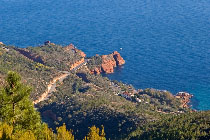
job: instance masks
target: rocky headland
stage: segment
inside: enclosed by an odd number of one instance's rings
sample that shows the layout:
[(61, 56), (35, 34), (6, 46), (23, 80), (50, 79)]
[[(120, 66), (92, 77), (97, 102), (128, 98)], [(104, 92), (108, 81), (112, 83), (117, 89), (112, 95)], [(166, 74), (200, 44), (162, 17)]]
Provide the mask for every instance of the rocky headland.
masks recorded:
[(81, 56), (81, 59), (77, 61), (72, 64), (71, 63), (70, 70), (72, 70), (74, 69), (83, 63), (87, 60), (89, 68), (89, 72), (92, 74), (109, 73), (113, 73), (115, 67), (120, 66), (126, 63), (125, 62), (125, 61), (121, 56), (119, 52), (115, 51), (113, 53), (106, 55), (100, 55), (102, 56), (97, 55), (94, 57), (89, 58), (91, 59), (86, 58), (86, 54), (82, 51), (78, 49), (72, 44), (69, 45), (65, 47), (64, 46), (64, 51), (68, 52), (71, 51), (80, 56)]
[(68, 46), (64, 47), (64, 50), (67, 51), (72, 51), (78, 54), (82, 57), (85, 58), (86, 56), (86, 54), (82, 51), (76, 48), (73, 44), (69, 44)]
[(103, 55), (99, 56), (97, 55), (91, 58), (88, 64), (89, 64), (90, 73), (94, 74), (107, 73), (107, 74), (112, 73), (114, 72), (114, 68), (118, 66), (120, 66), (124, 64), (125, 64), (125, 60), (121, 57), (120, 53), (116, 51), (114, 51), (114, 52), (108, 55)]
[(190, 104), (190, 99), (194, 96), (192, 94), (185, 92), (179, 92), (174, 96), (178, 99), (181, 99), (181, 106), (184, 108), (189, 108), (190, 107), (189, 102)]
[(128, 85), (121, 82), (111, 80), (106, 77), (104, 77), (99, 73), (113, 73), (115, 67), (123, 65), (125, 61), (119, 52), (115, 51), (111, 54), (91, 57), (86, 57), (85, 53), (78, 49), (72, 44), (65, 46), (57, 45), (48, 41), (43, 45), (35, 47), (19, 48), (0, 44), (0, 85), (4, 84), (3, 80), (9, 70), (16, 71), (21, 74), (24, 82), (34, 87), (30, 96), (43, 118), (51, 128), (55, 129), (64, 123), (67, 124), (68, 129), (77, 130), (85, 133), (75, 133), (76, 139), (81, 139), (88, 130), (86, 128), (92, 125), (102, 125), (106, 128), (107, 138), (114, 139), (120, 136), (125, 136), (140, 126), (146, 125), (155, 121), (161, 121), (165, 120), (167, 116), (180, 116), (192, 110), (188, 104), (192, 95), (181, 92), (175, 95), (166, 90), (148, 89), (135, 89), (132, 85)]

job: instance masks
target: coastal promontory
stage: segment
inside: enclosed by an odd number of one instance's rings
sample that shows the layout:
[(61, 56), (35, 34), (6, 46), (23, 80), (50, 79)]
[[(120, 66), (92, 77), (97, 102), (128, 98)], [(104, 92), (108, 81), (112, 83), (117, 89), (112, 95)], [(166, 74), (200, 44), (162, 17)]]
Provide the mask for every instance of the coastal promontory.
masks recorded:
[[(86, 57), (85, 53), (71, 44), (66, 46), (62, 46), (51, 43), (46, 44), (35, 47), (20, 48), (3, 44), (0, 44), (0, 85), (2, 86), (7, 83), (4, 79), (9, 71), (15, 71), (21, 75), (23, 83), (33, 87), (30, 95), (30, 99), (40, 113), (43, 121), (47, 123), (49, 127), (54, 130), (65, 123), (67, 128), (73, 130), (74, 139), (83, 139), (88, 132), (88, 127), (95, 126), (99, 127), (104, 126), (107, 139), (113, 139), (113, 140), (134, 138), (138, 139), (147, 138), (147, 133), (158, 137), (158, 133), (153, 132), (154, 129), (162, 133), (167, 132), (167, 134), (171, 134), (173, 126), (169, 131), (157, 128), (157, 123), (164, 128), (169, 126), (167, 120), (172, 120), (175, 122), (169, 122), (177, 129), (183, 124), (176, 125), (177, 116), (180, 122), (184, 121), (187, 115), (187, 120), (192, 120), (192, 123), (186, 123), (186, 127), (196, 123), (195, 119), (205, 120), (207, 118), (200, 118), (204, 113), (208, 117), (208, 112), (198, 113), (200, 112), (193, 112), (191, 108), (187, 105), (190, 101), (191, 95), (185, 92), (181, 92), (175, 96), (171, 92), (164, 90), (150, 89), (136, 89), (132, 86), (115, 80), (111, 80), (103, 76), (99, 73), (113, 73), (115, 67), (123, 65), (125, 61), (119, 52), (115, 51), (107, 55), (96, 55), (92, 57)], [(206, 130), (201, 126), (206, 123), (202, 123), (197, 127), (201, 134), (193, 133), (197, 137), (207, 136)], [(175, 138), (179, 138), (183, 134), (190, 134), (188, 133), (182, 133)], [(184, 137), (188, 138), (192, 135), (187, 135)], [(196, 131), (192, 127), (192, 132)], [(185, 132), (186, 129), (180, 132)], [(163, 122), (164, 124), (157, 122)]]
[(89, 65), (88, 66), (90, 70), (90, 73), (100, 74), (101, 73), (108, 73), (106, 74), (112, 73), (114, 72), (114, 68), (118, 66), (120, 66), (124, 64), (125, 64), (125, 60), (121, 57), (120, 53), (116, 51), (114, 51), (114, 52), (108, 55), (102, 55), (100, 56), (98, 55), (91, 57), (89, 61), (88, 62)]

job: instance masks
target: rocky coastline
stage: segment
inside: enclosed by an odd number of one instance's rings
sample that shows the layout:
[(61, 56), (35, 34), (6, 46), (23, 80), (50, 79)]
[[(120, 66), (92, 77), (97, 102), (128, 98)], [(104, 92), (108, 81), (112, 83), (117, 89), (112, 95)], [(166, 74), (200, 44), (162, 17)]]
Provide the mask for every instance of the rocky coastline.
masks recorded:
[[(114, 68), (121, 65), (125, 64), (125, 60), (123, 58), (120, 54), (119, 52), (115, 51), (113, 53), (106, 55), (100, 55), (102, 56), (97, 55), (95, 56), (97, 59), (97, 57), (101, 58), (101, 63), (97, 65), (93, 65), (95, 66), (91, 69), (89, 69), (89, 73), (94, 74), (98, 74), (105, 73), (107, 74), (114, 73)], [(180, 99), (181, 103), (181, 107), (184, 108), (190, 108), (191, 106), (189, 104), (193, 95), (189, 93), (185, 92), (179, 92), (173, 96), (176, 97), (174, 98)], [(73, 44), (71, 44), (65, 47), (66, 52), (67, 51), (72, 50), (76, 52), (76, 53), (80, 53), (80, 54), (82, 58), (81, 60), (72, 64), (70, 70), (71, 70), (76, 67), (82, 63), (84, 63), (86, 55), (83, 51), (76, 49)], [(91, 59), (94, 59), (94, 57), (90, 59), (91, 62)]]
[(185, 92), (179, 92), (174, 96), (178, 99), (181, 99), (181, 104), (182, 102), (181, 106), (184, 108), (189, 108), (192, 106), (189, 105), (190, 101), (190, 99), (194, 96), (192, 94)]
[(98, 64), (93, 64), (93, 66), (94, 67), (90, 68), (90, 73), (93, 74), (97, 74), (104, 73), (109, 74), (114, 72), (114, 68), (118, 66), (120, 66), (124, 64), (125, 64), (125, 60), (122, 57), (119, 52), (115, 51), (114, 52), (108, 55), (102, 55), (100, 56), (96, 55), (95, 57), (91, 58), (92, 60), (89, 61), (94, 61), (93, 59), (98, 58), (102, 61)]
[[(93, 57), (89, 58), (87, 58), (85, 53), (82, 51), (76, 48), (73, 44), (70, 44), (62, 48), (66, 52), (72, 52), (81, 57), (80, 58), (80, 59), (74, 62), (69, 65), (69, 70), (71, 71), (77, 67), (78, 67), (86, 61), (88, 64), (86, 65), (90, 66), (92, 66), (87, 69), (88, 70), (90, 74), (98, 74), (105, 73), (107, 74), (114, 73), (114, 68), (121, 65), (125, 64), (125, 61), (118, 51), (114, 51), (113, 53), (106, 55), (100, 55), (102, 56), (97, 55)], [(190, 101), (190, 100), (193, 96), (192, 94), (185, 92), (179, 92), (175, 95), (174, 96), (175, 98), (180, 99), (182, 108), (190, 108), (191, 106), (189, 105)], [(39, 55), (31, 53), (30, 51), (26, 49), (21, 49), (17, 48), (15, 49), (26, 57), (36, 62), (43, 63), (44, 63)], [(46, 44), (44, 45), (48, 45), (52, 47), (53, 47), (54, 43), (52, 43), (49, 41), (44, 43)], [(1, 41), (0, 44), (3, 44)]]
[[(114, 72), (114, 68), (121, 65), (125, 64), (125, 60), (122, 57), (119, 52), (115, 51), (113, 53), (106, 55), (102, 55), (100, 56), (96, 55), (96, 56), (101, 58), (102, 62), (97, 65), (93, 68), (89, 70), (89, 73), (94, 74), (106, 73), (109, 74)], [(80, 55), (81, 57), (81, 59), (80, 60), (75, 62), (70, 66), (70, 70), (72, 70), (78, 66), (85, 62), (85, 58), (88, 61), (92, 61), (90, 60), (94, 58), (87, 59), (86, 56), (86, 54), (82, 51), (78, 49), (72, 44), (68, 45), (69, 46), (64, 47), (65, 52), (72, 51), (75, 53)]]

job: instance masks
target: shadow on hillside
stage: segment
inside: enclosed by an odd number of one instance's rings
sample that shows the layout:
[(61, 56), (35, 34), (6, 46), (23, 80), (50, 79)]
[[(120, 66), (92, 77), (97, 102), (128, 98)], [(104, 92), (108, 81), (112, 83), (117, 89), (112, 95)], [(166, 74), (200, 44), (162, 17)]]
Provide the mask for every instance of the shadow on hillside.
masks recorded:
[(83, 110), (82, 111), (81, 106), (75, 105), (67, 106), (64, 104), (60, 104), (52, 103), (54, 104), (47, 105), (41, 108), (40, 110), (42, 118), (44, 122), (48, 123), (49, 127), (53, 128), (54, 132), (56, 128), (64, 123), (66, 124), (68, 129), (72, 129), (76, 139), (83, 139), (88, 132), (88, 127), (90, 127), (94, 125), (100, 128), (102, 124), (105, 128), (106, 138), (109, 139), (121, 139), (128, 134), (133, 130), (136, 128), (135, 125), (134, 119), (128, 117), (123, 114), (115, 112), (115, 111), (102, 107), (93, 108), (88, 110)]

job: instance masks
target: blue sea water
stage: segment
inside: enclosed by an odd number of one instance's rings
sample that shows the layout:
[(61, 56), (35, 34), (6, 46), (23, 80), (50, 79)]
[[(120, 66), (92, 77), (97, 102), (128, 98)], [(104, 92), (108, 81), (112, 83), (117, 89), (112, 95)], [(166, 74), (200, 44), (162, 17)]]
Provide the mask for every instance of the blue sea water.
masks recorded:
[(134, 85), (137, 88), (150, 88), (165, 89), (175, 93), (179, 91), (186, 91), (194, 94), (196, 103), (194, 104), (194, 108), (202, 110), (210, 110), (210, 0), (127, 0), (0, 0), (0, 40), (6, 44), (14, 45), (22, 47), (31, 46), (35, 46), (41, 44), (46, 40), (50, 40), (55, 43), (65, 45), (72, 43), (79, 47), (89, 56), (97, 54), (108, 54), (115, 50), (119, 51), (126, 61), (126, 64), (120, 68), (117, 68), (115, 74), (106, 75), (112, 79), (123, 81), (123, 82)]

